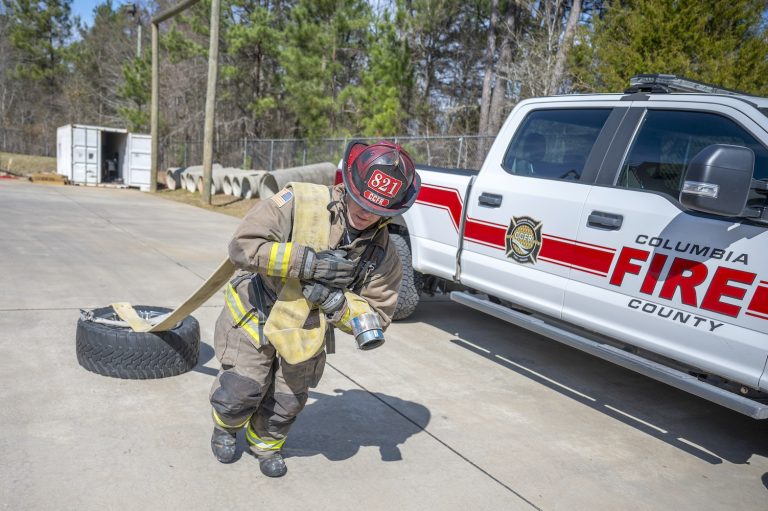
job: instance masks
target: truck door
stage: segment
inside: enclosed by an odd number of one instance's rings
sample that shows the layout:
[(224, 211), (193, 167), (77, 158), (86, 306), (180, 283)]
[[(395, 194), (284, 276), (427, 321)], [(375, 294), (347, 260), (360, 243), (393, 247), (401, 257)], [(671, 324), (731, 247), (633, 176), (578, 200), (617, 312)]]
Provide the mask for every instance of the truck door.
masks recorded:
[(461, 256), (461, 282), (471, 287), (486, 290), (490, 295), (555, 316), (560, 317), (566, 283), (572, 269), (598, 273), (607, 273), (612, 254), (600, 248), (578, 243), (576, 237), (583, 206), (595, 177), (600, 162), (592, 148), (606, 142), (628, 108), (616, 108), (617, 101), (589, 101), (569, 107), (550, 102), (528, 102), (512, 113), (494, 142), (468, 198)]
[(566, 295), (562, 318), (569, 321), (714, 374), (757, 387), (768, 354), (768, 233), (763, 225), (685, 210), (677, 201), (687, 163), (705, 147), (716, 142), (750, 147), (756, 155), (755, 178), (768, 179), (768, 136), (748, 117), (732, 107), (680, 102), (674, 109), (648, 101), (631, 108), (640, 114), (635, 135), (617, 143), (628, 152), (602, 168), (595, 187), (590, 190), (578, 228), (578, 243), (614, 250), (609, 269), (605, 274), (573, 272)]

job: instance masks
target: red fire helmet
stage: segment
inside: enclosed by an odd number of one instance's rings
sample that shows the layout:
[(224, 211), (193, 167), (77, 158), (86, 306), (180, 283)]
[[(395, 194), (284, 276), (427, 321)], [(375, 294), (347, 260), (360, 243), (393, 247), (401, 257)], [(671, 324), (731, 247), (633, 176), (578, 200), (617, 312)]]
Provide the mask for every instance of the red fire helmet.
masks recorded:
[(351, 141), (345, 151), (342, 174), (344, 185), (354, 201), (364, 209), (379, 216), (390, 217), (399, 215), (412, 206), (416, 199), (421, 185), (420, 177), (416, 172), (414, 163), (409, 154), (399, 145), (386, 141), (382, 141), (371, 145), (358, 141)]

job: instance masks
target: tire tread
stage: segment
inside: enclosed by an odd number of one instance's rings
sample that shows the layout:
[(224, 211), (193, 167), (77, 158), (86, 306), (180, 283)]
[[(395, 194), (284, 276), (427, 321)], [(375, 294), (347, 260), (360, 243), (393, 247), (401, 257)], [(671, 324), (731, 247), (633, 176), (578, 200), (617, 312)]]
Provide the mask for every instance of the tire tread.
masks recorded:
[(421, 273), (414, 271), (412, 266), (411, 251), (408, 242), (404, 236), (394, 233), (390, 233), (390, 240), (394, 245), (402, 265), (403, 275), (399, 290), (397, 305), (393, 314), (393, 320), (400, 320), (405, 319), (412, 315), (416, 308), (419, 302), (420, 293), (423, 286), (423, 276)]
[[(138, 333), (126, 328), (115, 327), (93, 322), (78, 320), (76, 336), (76, 353), (79, 364), (87, 370), (101, 375), (125, 379), (153, 379), (174, 376), (188, 371), (195, 367), (198, 358), (200, 342), (199, 324), (195, 318), (188, 316), (171, 330), (155, 333)], [(136, 305), (136, 309), (166, 311), (168, 309)], [(103, 314), (112, 307), (108, 307), (94, 310), (94, 314)]]

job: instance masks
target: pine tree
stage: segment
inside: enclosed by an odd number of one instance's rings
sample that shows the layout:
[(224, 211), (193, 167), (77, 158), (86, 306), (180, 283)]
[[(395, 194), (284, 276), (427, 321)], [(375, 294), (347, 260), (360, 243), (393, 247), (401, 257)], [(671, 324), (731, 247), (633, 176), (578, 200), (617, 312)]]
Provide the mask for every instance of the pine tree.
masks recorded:
[(405, 132), (408, 117), (407, 104), (414, 87), (414, 68), (410, 57), (411, 53), (407, 40), (398, 32), (398, 20), (385, 10), (368, 35), (366, 47), (367, 64), (360, 77), (360, 84), (347, 87), (339, 96), (351, 121), (347, 134), (381, 137), (392, 136)]
[(244, 120), (243, 134), (260, 137), (280, 135), (275, 122), (279, 117), (278, 99), (281, 89), (281, 74), (278, 69), (279, 43), (282, 29), (285, 23), (285, 13), (280, 3), (267, 1), (255, 3), (249, 0), (232, 0), (222, 15), (222, 30), (224, 49), (220, 67), (221, 92), (220, 100), (229, 104), (235, 115)]
[[(120, 125), (124, 124), (118, 112), (127, 108), (135, 96), (121, 97), (120, 93), (124, 90), (126, 80), (136, 79), (129, 73), (137, 69), (134, 60), (137, 47), (135, 21), (121, 8), (114, 9), (112, 0), (107, 0), (94, 9), (94, 19), (91, 27), (79, 25), (78, 30), (80, 38), (69, 46), (69, 57), (72, 63), (72, 72), (66, 87), (66, 92), (70, 100), (70, 109), (78, 114), (77, 122), (104, 125)], [(146, 79), (146, 94), (149, 94), (149, 79), (145, 74), (138, 79)]]
[(151, 54), (147, 52), (138, 57), (134, 58), (123, 64), (122, 73), (124, 81), (117, 91), (119, 98), (126, 102), (117, 107), (117, 111), (127, 124), (129, 131), (149, 131), (150, 113), (148, 107), (151, 100)]
[(571, 64), (572, 71), (582, 89), (617, 92), (627, 87), (631, 76), (640, 73), (670, 73), (755, 94), (768, 94), (768, 82), (764, 79), (768, 74), (768, 32), (765, 25), (766, 5), (764, 0), (734, 0), (727, 2), (716, 0), (628, 0), (622, 2), (614, 1), (608, 7), (603, 18), (595, 21), (593, 30), (583, 34)]
[(72, 30), (70, 0), (2, 0), (11, 22), (8, 27), (8, 38), (12, 45), (18, 50), (21, 60), (15, 68), (15, 77), (43, 86), (48, 93), (55, 93), (66, 72), (66, 45)]
[(343, 89), (357, 83), (362, 62), (359, 48), (364, 45), (365, 37), (371, 18), (371, 7), (363, 1), (326, 0), (320, 1), (300, 0), (291, 10), (284, 34), (280, 58), (280, 65), (284, 72), (285, 104), (295, 121), (292, 136), (314, 138), (330, 135), (344, 128), (344, 116), (338, 112)]

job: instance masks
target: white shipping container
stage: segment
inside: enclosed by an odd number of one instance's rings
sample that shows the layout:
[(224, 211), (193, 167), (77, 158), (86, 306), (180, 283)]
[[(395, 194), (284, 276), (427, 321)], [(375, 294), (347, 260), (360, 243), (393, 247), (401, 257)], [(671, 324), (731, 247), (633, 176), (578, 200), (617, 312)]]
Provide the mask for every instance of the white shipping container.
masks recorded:
[(145, 191), (149, 190), (150, 184), (151, 150), (151, 139), (149, 135), (129, 133), (126, 129), (71, 124), (57, 128), (57, 173), (66, 177), (75, 184), (95, 185), (109, 183), (137, 187)]

